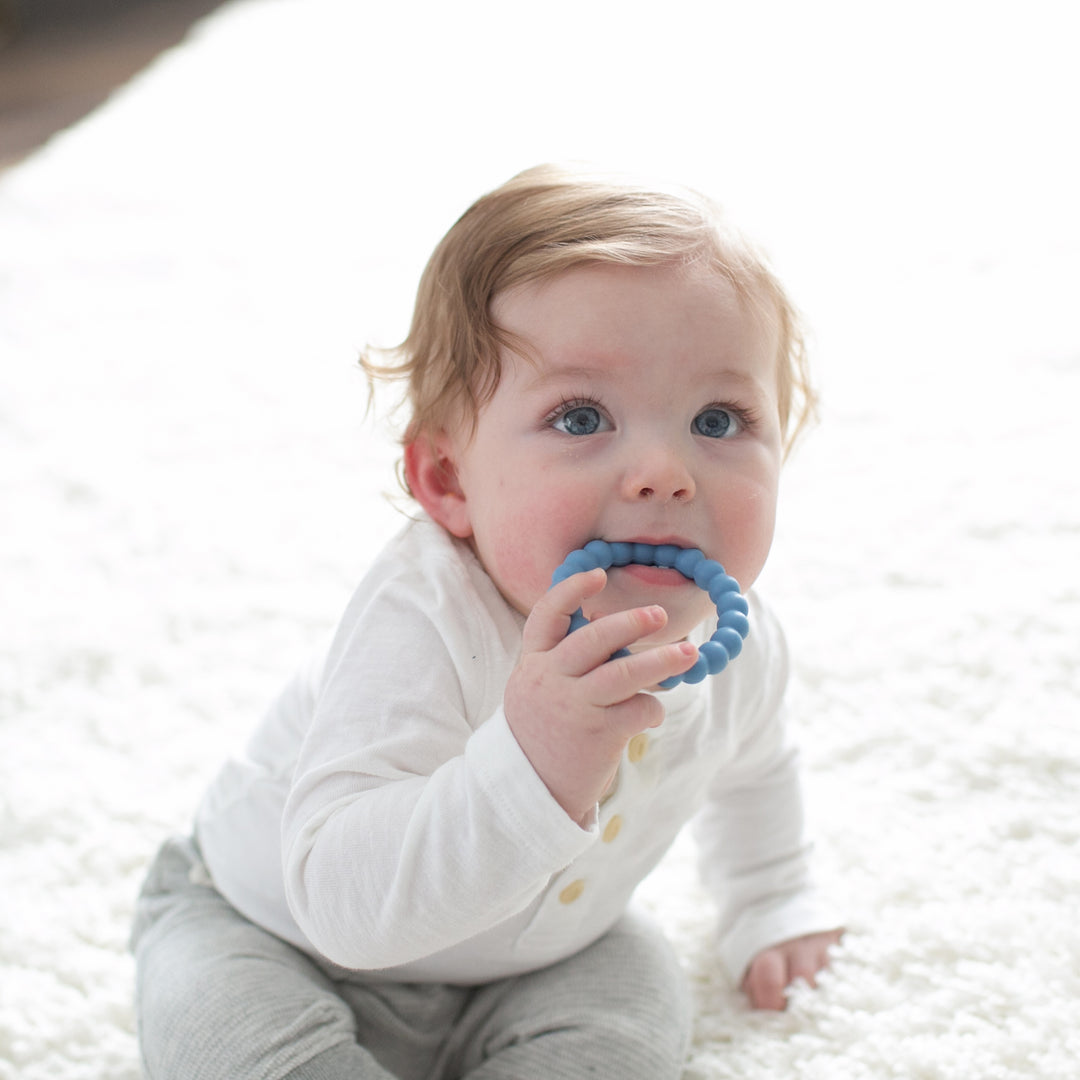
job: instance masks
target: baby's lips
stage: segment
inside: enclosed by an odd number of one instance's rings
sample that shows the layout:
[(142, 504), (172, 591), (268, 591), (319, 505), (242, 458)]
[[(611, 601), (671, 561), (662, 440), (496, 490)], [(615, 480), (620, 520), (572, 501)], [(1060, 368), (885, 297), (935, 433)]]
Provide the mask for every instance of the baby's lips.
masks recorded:
[(698, 548), (686, 548), (672, 543), (656, 544), (633, 541), (606, 541), (597, 539), (588, 542), (582, 548), (570, 553), (553, 574), (551, 584), (555, 584), (575, 574), (598, 568), (606, 569), (631, 565), (652, 566), (678, 569), (685, 577), (693, 579), (698, 565), (707, 558)]

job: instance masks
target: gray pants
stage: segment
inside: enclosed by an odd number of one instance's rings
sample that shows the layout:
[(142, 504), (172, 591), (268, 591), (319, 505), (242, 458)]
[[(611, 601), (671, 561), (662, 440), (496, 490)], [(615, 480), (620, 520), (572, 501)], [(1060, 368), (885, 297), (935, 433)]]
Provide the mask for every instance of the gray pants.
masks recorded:
[(628, 915), (598, 942), (569, 959), (538, 971), (477, 987), (366, 982), (361, 975), (319, 963), (245, 919), (200, 878), (201, 859), (191, 840), (172, 840), (163, 847), (149, 873), (139, 901), (132, 941), (137, 967), (136, 1008), (145, 1075), (155, 1080), (501, 1080), (675, 1080), (680, 1076), (689, 1036), (690, 1010), (687, 985), (671, 949), (657, 928)]

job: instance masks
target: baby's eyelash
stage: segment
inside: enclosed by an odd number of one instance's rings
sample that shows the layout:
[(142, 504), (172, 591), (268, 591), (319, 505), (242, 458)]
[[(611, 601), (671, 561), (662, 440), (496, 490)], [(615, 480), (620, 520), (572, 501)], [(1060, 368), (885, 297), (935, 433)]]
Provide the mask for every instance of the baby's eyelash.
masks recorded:
[(604, 408), (596, 399), (583, 395), (565, 398), (552, 410), (544, 417), (543, 424), (549, 426), (568, 413), (577, 408), (588, 407), (594, 408), (603, 414)]
[(746, 430), (754, 430), (760, 422), (760, 413), (754, 407), (741, 405), (735, 402), (713, 402), (703, 407), (702, 412), (710, 410), (721, 410), (728, 413), (736, 419), (742, 428)]
[[(566, 397), (543, 417), (542, 426), (550, 428), (576, 409), (588, 408), (596, 410), (608, 424), (606, 409), (596, 398), (585, 394)], [(703, 413), (713, 410), (722, 411), (729, 414), (736, 422), (739, 430), (752, 431), (758, 427), (760, 420), (760, 413), (756, 408), (731, 401), (717, 401), (703, 406), (694, 416), (699, 416)]]

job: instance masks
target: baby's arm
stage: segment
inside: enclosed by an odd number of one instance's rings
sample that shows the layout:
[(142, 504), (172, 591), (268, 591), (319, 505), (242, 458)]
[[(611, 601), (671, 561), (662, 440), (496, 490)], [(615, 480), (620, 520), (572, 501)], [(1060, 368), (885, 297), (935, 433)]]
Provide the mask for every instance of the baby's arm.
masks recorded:
[(828, 948), (839, 941), (842, 933), (826, 902), (816, 894), (810, 873), (811, 844), (805, 830), (797, 758), (792, 749), (777, 745), (775, 754), (768, 753), (769, 735), (764, 728), (747, 758), (757, 758), (758, 772), (747, 759), (741, 781), (730, 787), (718, 783), (696, 824), (705, 859), (702, 869), (719, 902), (722, 931), (721, 956), (755, 1008), (782, 1010), (786, 1004), (784, 989), (801, 976), (813, 987), (818, 972), (826, 966)]
[(758, 597), (750, 595), (752, 633), (729, 679), (712, 684), (712, 705), (718, 722), (726, 725), (736, 748), (710, 784), (709, 796), (695, 822), (703, 879), (719, 904), (720, 959), (731, 976), (742, 986), (755, 1008), (784, 1008), (783, 989), (800, 976), (812, 984), (826, 961), (828, 948), (839, 939), (841, 921), (829, 900), (816, 889), (811, 871), (812, 842), (805, 822), (798, 754), (787, 732), (784, 703), (790, 664), (783, 634), (774, 616)]
[(614, 775), (627, 741), (643, 730), (661, 724), (664, 710), (657, 699), (641, 692), (689, 669), (697, 657), (696, 647), (684, 642), (661, 646), (607, 662), (612, 653), (662, 629), (668, 617), (660, 606), (637, 608), (600, 618), (567, 636), (570, 616), (588, 599), (600, 593), (607, 579), (602, 569), (575, 575), (556, 585), (537, 602), (524, 627), (521, 659), (508, 681), (503, 704), (507, 722), (526, 756), (557, 802), (578, 823), (586, 822)]

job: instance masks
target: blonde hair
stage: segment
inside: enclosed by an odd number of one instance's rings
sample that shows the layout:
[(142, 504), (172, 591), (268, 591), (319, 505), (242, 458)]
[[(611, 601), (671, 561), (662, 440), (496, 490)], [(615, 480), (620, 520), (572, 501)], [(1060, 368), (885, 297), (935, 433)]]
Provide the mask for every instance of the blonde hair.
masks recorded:
[[(420, 280), (409, 334), (395, 350), (367, 350), (360, 362), (372, 385), (377, 380), (404, 380), (409, 419), (401, 441), (407, 445), (426, 432), (429, 436), (463, 421), (472, 426), (499, 383), (501, 349), (522, 349), (491, 317), (492, 301), (499, 293), (518, 285), (547, 278), (585, 264), (606, 263), (643, 266), (671, 263), (703, 266), (722, 275), (777, 333), (780, 418), (786, 452), (815, 413), (816, 395), (810, 385), (805, 347), (798, 314), (762, 256), (727, 225), (718, 207), (697, 192), (649, 185), (561, 166), (542, 165), (521, 173), (478, 200), (458, 219), (434, 250)], [(375, 354), (389, 355), (390, 363), (376, 363)]]

